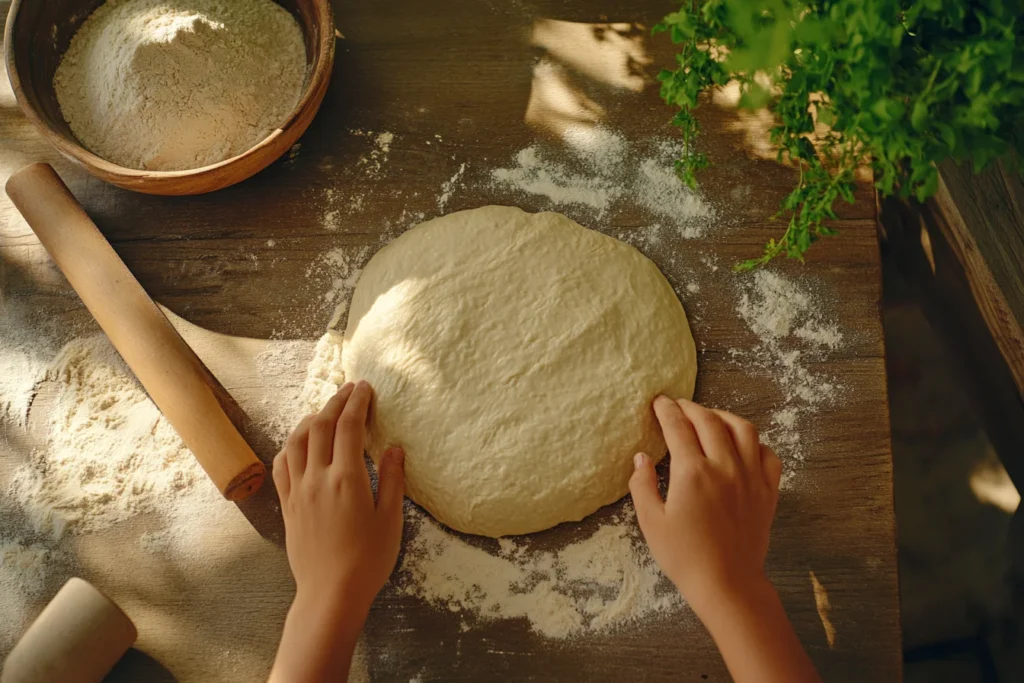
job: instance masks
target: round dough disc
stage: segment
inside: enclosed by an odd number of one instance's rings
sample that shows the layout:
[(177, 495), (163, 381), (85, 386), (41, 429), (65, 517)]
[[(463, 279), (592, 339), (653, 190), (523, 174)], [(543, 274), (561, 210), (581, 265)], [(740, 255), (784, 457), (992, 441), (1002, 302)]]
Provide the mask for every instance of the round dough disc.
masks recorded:
[(390, 444), (406, 449), (406, 494), (440, 521), (457, 531), (494, 537), (539, 531), (567, 521), (577, 521), (626, 494), (634, 454), (642, 451), (659, 460), (667, 450), (650, 405), (656, 394), (692, 398), (696, 369), (695, 347), (682, 305), (657, 266), (633, 248), (555, 213), (531, 214), (513, 207), (489, 206), (447, 215), (414, 227), (377, 253), (364, 268), (352, 298), (341, 357), (346, 380), (367, 379), (376, 390), (367, 449), (375, 462)]

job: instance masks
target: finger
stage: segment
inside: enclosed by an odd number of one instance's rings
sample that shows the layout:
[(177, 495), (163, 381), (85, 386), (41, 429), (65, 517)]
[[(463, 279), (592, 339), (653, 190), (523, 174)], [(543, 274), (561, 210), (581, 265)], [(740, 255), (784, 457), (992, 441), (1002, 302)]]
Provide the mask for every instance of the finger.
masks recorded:
[(654, 401), (654, 410), (662, 430), (668, 448), (673, 457), (673, 463), (678, 462), (682, 464), (691, 459), (704, 459), (704, 454), (693, 426), (676, 401), (664, 396), (657, 396)]
[(290, 483), (286, 452), (283, 450), (275, 456), (273, 461), (272, 474), (275, 486), (282, 504), (286, 503), (290, 492)]
[(288, 454), (287, 461), (290, 483), (295, 483), (305, 472), (309, 434), (309, 429), (315, 415), (309, 415), (302, 420), (286, 441), (285, 450)]
[(384, 519), (393, 521), (395, 517), (401, 518), (404, 493), (404, 461), (405, 455), (403, 449), (396, 447), (392, 447), (387, 450), (380, 459), (378, 470), (378, 485), (376, 509), (378, 515)]
[(775, 452), (769, 446), (760, 445), (760, 454), (763, 474), (765, 482), (773, 492), (777, 492), (780, 485), (782, 473), (782, 465), (781, 461)]
[(684, 414), (692, 424), (700, 443), (701, 448), (709, 462), (727, 472), (733, 473), (737, 471), (739, 466), (739, 457), (736, 452), (732, 437), (721, 418), (714, 412), (686, 399), (679, 399), (677, 403)]
[(378, 466), (378, 483), (376, 511), (377, 523), (383, 542), (383, 550), (391, 560), (391, 571), (400, 552), (403, 525), (404, 471), (405, 454), (401, 448), (391, 447), (381, 456)]
[(310, 426), (307, 464), (307, 468), (325, 468), (330, 465), (333, 457), (335, 434), (338, 421), (354, 386), (352, 383), (345, 383), (314, 418)]
[(337, 424), (334, 442), (334, 463), (343, 473), (353, 473), (359, 470), (366, 474), (365, 464), (363, 458), (365, 439), (365, 431), (369, 407), (372, 397), (372, 387), (364, 380), (360, 380), (354, 387)]
[(629, 486), (641, 531), (647, 536), (648, 532), (664, 512), (664, 502), (658, 489), (657, 477), (653, 461), (645, 454), (639, 453), (634, 456), (634, 471), (629, 481)]
[(761, 447), (758, 431), (753, 424), (732, 413), (723, 410), (713, 409), (714, 413), (722, 420), (730, 434), (737, 453), (748, 475), (756, 477), (762, 474)]

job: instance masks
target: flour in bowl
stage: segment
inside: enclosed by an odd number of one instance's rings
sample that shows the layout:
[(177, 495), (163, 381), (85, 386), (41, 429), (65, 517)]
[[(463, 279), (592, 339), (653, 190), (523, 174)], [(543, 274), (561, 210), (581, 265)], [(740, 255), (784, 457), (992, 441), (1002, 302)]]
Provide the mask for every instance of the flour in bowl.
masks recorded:
[(114, 163), (136, 169), (163, 171), (191, 169), (213, 164), (245, 152), (285, 122), (301, 97), (306, 77), (305, 45), (298, 22), (283, 8), (270, 0), (108, 0), (89, 16), (73, 38), (54, 76), (54, 86), (63, 116), (80, 142), (94, 153)]

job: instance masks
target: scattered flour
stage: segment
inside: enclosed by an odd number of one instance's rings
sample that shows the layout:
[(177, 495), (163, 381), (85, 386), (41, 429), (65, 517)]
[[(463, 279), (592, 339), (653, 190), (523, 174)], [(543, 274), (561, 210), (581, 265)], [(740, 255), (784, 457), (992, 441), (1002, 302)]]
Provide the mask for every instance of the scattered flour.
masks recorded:
[(30, 608), (32, 604), (42, 598), (48, 582), (48, 569), (51, 562), (51, 551), (40, 545), (25, 544), (19, 541), (0, 538), (0, 622), (0, 651), (9, 651), (26, 627), (32, 616)]
[(687, 188), (674, 172), (674, 161), (682, 152), (678, 140), (662, 139), (649, 143), (632, 143), (619, 134), (606, 128), (577, 126), (568, 129), (562, 139), (562, 148), (540, 143), (520, 150), (515, 156), (515, 167), (493, 169), (489, 184), (492, 190), (510, 190), (521, 195), (545, 197), (555, 210), (573, 209), (590, 211), (589, 219), (602, 220), (611, 210), (641, 211), (658, 230), (664, 227), (674, 230), (683, 239), (702, 237), (715, 219), (715, 212), (698, 193)]
[(45, 376), (47, 366), (55, 350), (52, 340), (35, 326), (13, 301), (5, 299), (0, 289), (0, 419), (20, 427), (25, 426), (37, 383)]
[(548, 198), (555, 205), (581, 205), (596, 209), (598, 218), (603, 217), (609, 206), (623, 194), (624, 188), (612, 179), (573, 172), (568, 167), (544, 158), (538, 147), (532, 146), (519, 151), (515, 158), (518, 166), (507, 169), (496, 169), (491, 174), (497, 186), (509, 186), (526, 194), (541, 195)]
[(333, 307), (333, 312), (327, 326), (332, 329), (343, 328), (347, 320), (348, 303), (362, 271), (362, 266), (369, 260), (371, 248), (365, 245), (357, 247), (337, 247), (321, 254), (306, 270), (307, 279), (315, 274), (327, 274), (330, 279), (330, 286), (322, 296), (322, 301)]
[(536, 633), (550, 638), (561, 639), (617, 628), (655, 613), (679, 609), (683, 603), (678, 593), (660, 573), (643, 544), (634, 517), (628, 513), (596, 530), (590, 537), (555, 551), (532, 551), (527, 540), (499, 539), (497, 553), (469, 544), (411, 506), (407, 515), (408, 541), (400, 572), (400, 590), (442, 608), (487, 621), (501, 619), (525, 619)]
[(38, 532), (59, 538), (66, 532), (76, 533), (98, 530), (127, 519), (139, 513), (174, 507), (177, 498), (206, 478), (203, 470), (138, 384), (103, 335), (73, 340), (61, 350), (46, 371), (46, 378), (58, 386), (50, 407), (46, 447), (33, 452), (28, 462), (16, 469), (10, 483), (11, 494), (32, 520)]
[(307, 367), (314, 352), (315, 342), (307, 340), (276, 340), (264, 351), (254, 358), (254, 363), (261, 379), (266, 387), (272, 387), (274, 391), (265, 393), (249, 415), (269, 434), (276, 444), (281, 444), (305, 415), (313, 412), (313, 402), (305, 397), (303, 384), (295, 381), (297, 372)]
[(813, 413), (834, 401), (840, 390), (832, 379), (815, 370), (810, 363), (821, 359), (826, 352), (838, 349), (844, 341), (836, 323), (825, 320), (819, 302), (800, 284), (766, 268), (754, 272), (742, 287), (737, 308), (740, 315), (757, 339), (753, 348), (748, 350), (730, 349), (730, 353), (735, 360), (773, 378), (783, 392), (783, 405), (772, 414), (772, 427), (764, 433), (764, 439), (784, 455), (803, 459), (800, 425)]
[(454, 175), (442, 185), (440, 194), (437, 202), (438, 210), (443, 212), (455, 189), (459, 184), (460, 180), (465, 172), (468, 164), (462, 163)]
[[(232, 526), (230, 516), (238, 513), (235, 504), (224, 499), (213, 486), (195, 488), (175, 499), (175, 505), (161, 507), (155, 527), (141, 534), (137, 541), (139, 549), (148, 554), (161, 556), (184, 568), (191, 570), (210, 566), (211, 556), (209, 545), (201, 530), (216, 530)], [(269, 481), (263, 485), (273, 485)]]
[(131, 168), (164, 171), (198, 168), (241, 154), (266, 137), (286, 120), (300, 99), (306, 78), (305, 46), (300, 26), (287, 10), (269, 0), (253, 0), (243, 3), (220, 0), (108, 0), (89, 16), (73, 38), (54, 75), (54, 86), (63, 116), (83, 145), (107, 160)]
[(382, 132), (378, 133), (371, 131), (359, 129), (350, 131), (354, 136), (369, 138), (372, 142), (373, 146), (368, 153), (360, 156), (357, 162), (358, 166), (364, 168), (367, 174), (372, 177), (380, 176), (382, 170), (386, 164), (391, 150), (391, 145), (395, 139), (395, 135), (390, 132)]
[(347, 683), (367, 683), (371, 680), (368, 667), (365, 639), (361, 634), (357, 641), (353, 654), (347, 681)]

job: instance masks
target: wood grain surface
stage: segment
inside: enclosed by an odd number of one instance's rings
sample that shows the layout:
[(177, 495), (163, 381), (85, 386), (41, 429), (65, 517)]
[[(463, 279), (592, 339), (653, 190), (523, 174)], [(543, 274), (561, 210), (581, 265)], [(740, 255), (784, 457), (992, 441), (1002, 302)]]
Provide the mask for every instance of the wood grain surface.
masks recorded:
[[(441, 187), (466, 163), (464, 182), (443, 207), (446, 212), (493, 203), (512, 203), (530, 211), (551, 208), (537, 197), (503, 194), (483, 181), (494, 166), (511, 166), (515, 152), (556, 132), (567, 121), (538, 98), (538, 58), (560, 61), (578, 99), (594, 103), (587, 114), (632, 142), (673, 134), (651, 75), (673, 56), (666, 37), (649, 38), (647, 28), (672, 5), (658, 2), (508, 2), (383, 0), (371, 3), (334, 3), (339, 39), (334, 74), (320, 112), (292, 154), (236, 187), (197, 197), (147, 197), (107, 185), (66, 164), (20, 113), (5, 82), (0, 92), (0, 183), (25, 162), (51, 162), (152, 298), (178, 317), (179, 330), (243, 409), (253, 409), (304, 378), (301, 364), (268, 381), (253, 365), (254, 355), (287, 339), (314, 340), (324, 331), (334, 306), (322, 296), (331, 287), (330, 272), (316, 266), (323, 253), (342, 246), (367, 258), (381, 243), (424, 216), (438, 216)], [(802, 638), (827, 681), (896, 681), (902, 676), (887, 396), (879, 306), (881, 280), (873, 194), (865, 187), (854, 205), (839, 206), (841, 236), (813, 248), (807, 264), (780, 263), (771, 267), (808, 285), (846, 337), (841, 349), (809, 365), (841, 387), (838, 399), (800, 427), (806, 459), (796, 464), (781, 500), (767, 567)], [(110, 680), (255, 681), (266, 675), (292, 593), (275, 493), (270, 487), (195, 530), (195, 560), (174, 562), (137, 548), (139, 535), (160, 521), (141, 516), (120, 527), (66, 541), (72, 569), (116, 600), (139, 626), (138, 649), (125, 659)], [(560, 642), (534, 635), (524, 621), (469, 622), (388, 587), (373, 609), (362, 640), (363, 663), (371, 680), (729, 680), (712, 642), (687, 609), (609, 633)], [(752, 348), (756, 339), (735, 311), (742, 280), (728, 266), (752, 254), (781, 227), (769, 218), (795, 178), (768, 151), (764, 122), (714, 97), (700, 111), (705, 130), (700, 142), (715, 164), (702, 178), (704, 194), (720, 215), (716, 225), (700, 240), (672, 236), (641, 249), (663, 269), (688, 309), (700, 353), (697, 398), (740, 413), (766, 429), (782, 398), (778, 383), (733, 360), (729, 349)], [(35, 312), (40, 332), (94, 330), (87, 313), (4, 196), (0, 200), (0, 286), (4, 298)], [(0, 491), (12, 470), (38, 442), (31, 430), (52, 405), (54, 387), (43, 386), (33, 405), (27, 434), (9, 424), (0, 429)], [(579, 221), (627, 240), (649, 223), (647, 218), (627, 209)], [(612, 511), (604, 510), (586, 521), (537, 534), (537, 543), (555, 545), (593, 530)], [(537, 45), (537, 30), (551, 20), (595, 24), (571, 40)], [(358, 131), (394, 133), (387, 162), (376, 175), (366, 173), (372, 139)], [(245, 434), (266, 463), (278, 446), (266, 431), (250, 424)], [(0, 519), (0, 537), (10, 536), (20, 520)], [(697, 277), (701, 293), (687, 293), (686, 284)], [(637, 48), (651, 56), (653, 65), (636, 59)], [(54, 593), (68, 573), (52, 577)]]
[(1024, 258), (1024, 181), (1019, 174), (999, 162), (977, 175), (969, 165), (959, 166), (947, 162), (942, 166), (940, 188), (928, 208), (943, 219), (937, 223), (966, 272), (972, 294), (988, 328), (1013, 376), (1020, 398), (1024, 400)]

